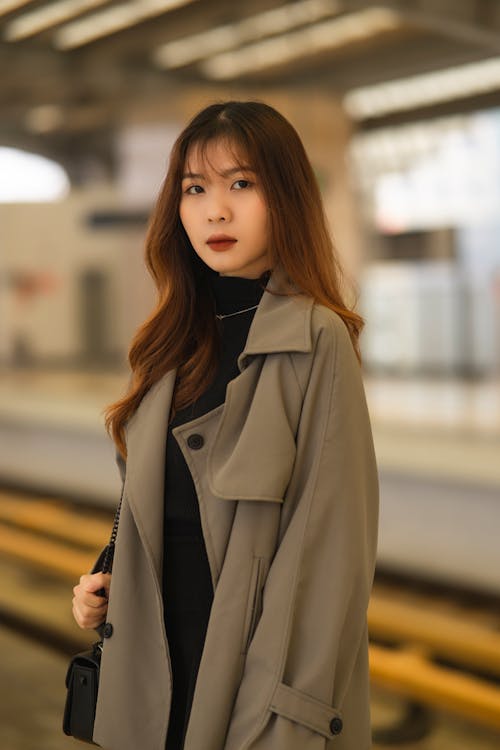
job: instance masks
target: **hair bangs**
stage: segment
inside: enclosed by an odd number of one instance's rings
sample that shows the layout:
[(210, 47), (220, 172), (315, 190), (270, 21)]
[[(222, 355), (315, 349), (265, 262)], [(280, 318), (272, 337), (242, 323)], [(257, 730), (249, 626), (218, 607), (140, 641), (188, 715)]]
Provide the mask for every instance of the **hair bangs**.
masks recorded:
[(234, 136), (229, 134), (217, 134), (209, 137), (199, 138), (190, 143), (187, 149), (183, 167), (185, 172), (192, 172), (190, 163), (193, 157), (198, 161), (202, 168), (210, 170), (221, 176), (225, 174), (216, 168), (211, 160), (210, 152), (214, 145), (220, 145), (224, 147), (230, 155), (235, 167), (239, 167), (243, 171), (250, 169), (257, 173), (258, 168), (248, 149), (240, 138), (238, 142)]

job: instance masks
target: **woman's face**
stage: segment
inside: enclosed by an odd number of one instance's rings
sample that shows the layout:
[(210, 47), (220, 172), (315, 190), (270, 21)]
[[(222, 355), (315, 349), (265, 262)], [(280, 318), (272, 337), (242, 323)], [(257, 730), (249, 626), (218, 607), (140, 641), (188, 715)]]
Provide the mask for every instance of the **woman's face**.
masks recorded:
[(256, 278), (270, 267), (268, 259), (268, 212), (256, 175), (250, 168), (239, 167), (230, 149), (220, 140), (207, 145), (205, 160), (195, 145), (188, 154), (184, 170), (179, 214), (182, 224), (196, 253), (209, 267), (223, 275)]

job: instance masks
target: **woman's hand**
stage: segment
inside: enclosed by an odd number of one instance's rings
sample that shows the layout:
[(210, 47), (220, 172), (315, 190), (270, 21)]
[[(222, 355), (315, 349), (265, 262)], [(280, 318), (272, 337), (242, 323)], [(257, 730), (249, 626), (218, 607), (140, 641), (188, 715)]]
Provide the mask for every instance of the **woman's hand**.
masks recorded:
[[(95, 628), (101, 624), (105, 619), (108, 605), (108, 597), (111, 578), (111, 574), (98, 572), (98, 573), (82, 575), (80, 578), (80, 583), (73, 588), (74, 597), (72, 601), (73, 605), (72, 611), (75, 619), (80, 628), (87, 629)], [(103, 587), (106, 595), (105, 598), (96, 594)]]

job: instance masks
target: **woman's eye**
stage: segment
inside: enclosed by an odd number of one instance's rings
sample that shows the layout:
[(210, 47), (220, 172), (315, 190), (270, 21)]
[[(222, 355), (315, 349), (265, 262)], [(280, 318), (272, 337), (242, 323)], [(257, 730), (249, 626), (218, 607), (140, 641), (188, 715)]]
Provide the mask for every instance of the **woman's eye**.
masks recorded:
[(202, 186), (197, 185), (193, 185), (188, 187), (185, 191), (186, 194), (192, 194), (192, 195), (201, 193), (203, 190)]
[(237, 181), (233, 184), (238, 188), (236, 189), (242, 189), (247, 187), (251, 184), (249, 180), (241, 179)]

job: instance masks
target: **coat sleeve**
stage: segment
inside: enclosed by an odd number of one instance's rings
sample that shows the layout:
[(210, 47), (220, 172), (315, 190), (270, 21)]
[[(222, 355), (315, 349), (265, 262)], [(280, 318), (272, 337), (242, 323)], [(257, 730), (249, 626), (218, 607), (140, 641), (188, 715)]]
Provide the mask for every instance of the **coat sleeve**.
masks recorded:
[[(378, 476), (370, 422), (360, 368), (347, 331), (340, 317), (323, 309), (312, 362), (304, 377), (299, 370), (305, 358), (296, 358), (297, 378), (303, 377), (303, 404), (296, 439), (297, 452), (293, 473), (283, 504), (284, 528), (264, 586), (261, 617), (246, 656), (246, 662), (235, 705), (225, 750), (237, 750), (237, 737), (253, 737), (244, 750), (334, 750), (366, 750), (371, 747), (369, 714), (368, 647), (366, 613), (374, 573), (378, 525)], [(252, 717), (249, 707), (257, 685), (255, 675), (274, 657), (268, 650), (270, 641), (277, 645), (276, 628), (281, 629), (279, 667), (267, 699), (266, 712)], [(287, 609), (286, 618), (279, 619), (282, 609)], [(290, 592), (284, 607), (284, 591)]]

